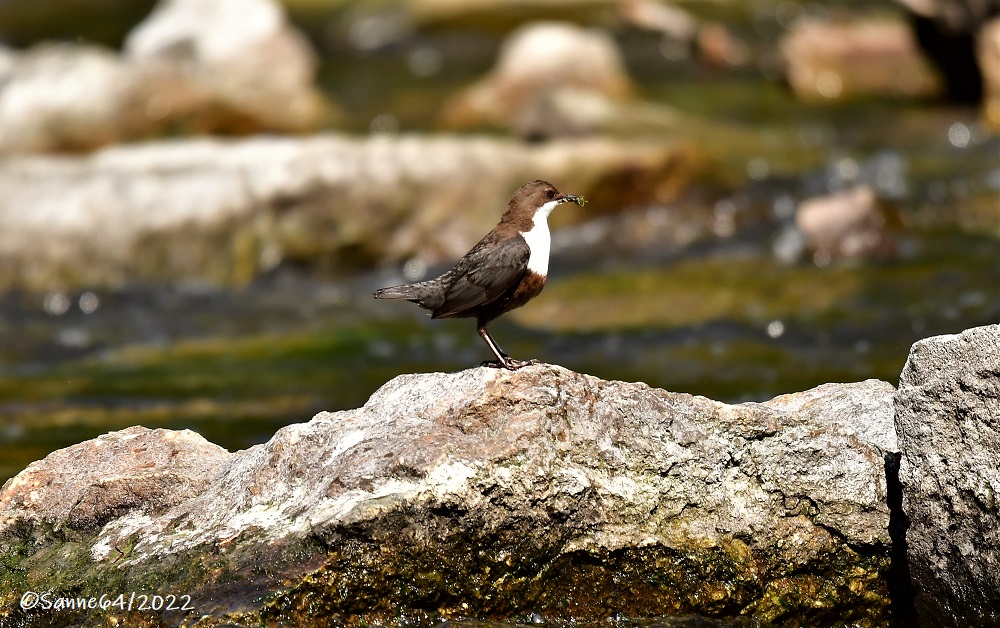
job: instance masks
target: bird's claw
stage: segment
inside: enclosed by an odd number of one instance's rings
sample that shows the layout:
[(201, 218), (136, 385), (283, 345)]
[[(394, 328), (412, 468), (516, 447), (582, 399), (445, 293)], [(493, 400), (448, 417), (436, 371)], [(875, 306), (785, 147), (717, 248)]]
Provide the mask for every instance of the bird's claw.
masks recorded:
[(506, 357), (502, 360), (485, 361), (481, 363), (480, 367), (499, 368), (505, 368), (510, 371), (515, 371), (522, 368), (539, 363), (537, 360), (532, 360), (524, 361)]

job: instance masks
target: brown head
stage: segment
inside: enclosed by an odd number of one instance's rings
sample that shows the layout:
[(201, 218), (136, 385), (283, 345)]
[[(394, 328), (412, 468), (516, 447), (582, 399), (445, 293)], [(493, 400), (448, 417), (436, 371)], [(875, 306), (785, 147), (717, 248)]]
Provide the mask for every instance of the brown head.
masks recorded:
[(506, 210), (501, 219), (501, 223), (506, 223), (515, 226), (518, 231), (526, 231), (532, 228), (536, 214), (542, 211), (544, 219), (558, 205), (567, 202), (574, 202), (582, 205), (582, 198), (577, 196), (564, 194), (560, 192), (550, 183), (540, 180), (532, 180), (522, 185), (511, 197)]

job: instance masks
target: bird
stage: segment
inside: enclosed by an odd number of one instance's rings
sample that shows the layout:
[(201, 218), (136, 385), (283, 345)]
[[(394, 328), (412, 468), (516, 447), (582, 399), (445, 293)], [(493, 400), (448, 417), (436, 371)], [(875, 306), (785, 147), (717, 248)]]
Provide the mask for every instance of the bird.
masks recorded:
[(551, 212), (562, 203), (575, 203), (582, 208), (585, 197), (561, 193), (552, 184), (542, 180), (533, 180), (525, 183), (513, 193), (498, 224), (488, 233), (448, 271), (436, 278), (416, 283), (382, 288), (373, 293), (376, 299), (404, 299), (430, 311), (431, 318), (475, 318), (478, 332), (497, 359), (480, 365), (515, 371), (534, 362), (513, 359), (503, 351), (489, 333), (486, 325), (505, 313), (522, 306), (541, 292), (547, 280), (551, 238), (547, 220)]

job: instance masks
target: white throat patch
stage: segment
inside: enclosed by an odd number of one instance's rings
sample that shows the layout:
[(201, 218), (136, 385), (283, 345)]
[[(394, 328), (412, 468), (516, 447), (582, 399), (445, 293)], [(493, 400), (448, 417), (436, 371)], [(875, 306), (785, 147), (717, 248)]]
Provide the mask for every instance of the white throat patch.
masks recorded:
[(544, 204), (535, 214), (533, 218), (533, 225), (531, 229), (520, 233), (528, 245), (530, 253), (527, 268), (533, 272), (542, 276), (547, 276), (551, 241), (547, 218), (554, 208), (561, 203), (558, 199)]

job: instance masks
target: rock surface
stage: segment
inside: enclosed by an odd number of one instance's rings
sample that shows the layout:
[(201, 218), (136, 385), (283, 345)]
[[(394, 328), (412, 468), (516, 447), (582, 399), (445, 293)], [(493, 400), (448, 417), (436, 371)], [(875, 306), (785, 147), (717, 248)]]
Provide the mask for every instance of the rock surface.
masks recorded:
[(902, 374), (895, 402), (896, 422), (902, 456), (899, 474), (904, 496), (903, 508), (911, 523), (907, 536), (910, 569), (916, 593), (916, 603), (922, 626), (995, 626), (1000, 624), (1000, 427), (1000, 325), (970, 329), (957, 335), (928, 338), (914, 344)]
[(528, 616), (593, 619), (619, 614), (633, 618), (694, 612), (717, 617), (744, 615), (785, 623), (883, 625), (887, 620), (888, 519), (884, 455), (895, 450), (891, 385), (878, 381), (829, 385), (765, 402), (730, 405), (633, 383), (605, 381), (545, 364), (512, 373), (485, 368), (397, 377), (378, 390), (361, 409), (316, 415), (311, 422), (284, 427), (268, 443), (234, 453), (223, 452), (190, 433), (131, 428), (54, 453), (10, 480), (0, 492), (0, 561), (10, 569), (0, 580), (0, 620), (26, 621), (41, 615), (16, 608), (25, 589), (79, 595), (130, 590), (191, 595), (194, 612), (141, 613), (114, 609), (49, 615), (62, 622), (167, 624), (203, 617), (199, 625), (300, 619), (398, 624), (452, 617), (508, 619)]
[(18, 286), (44, 290), (56, 286), (104, 286), (144, 280), (196, 280), (238, 284), (284, 261), (331, 270), (382, 260), (397, 262), (417, 254), (427, 264), (459, 258), (499, 218), (512, 191), (527, 180), (541, 177), (584, 196), (596, 206), (666, 199), (685, 186), (695, 167), (689, 149), (663, 142), (593, 140), (553, 142), (539, 148), (499, 138), (436, 136), (381, 136), (365, 138), (328, 134), (304, 138), (257, 138), (237, 141), (191, 140), (109, 148), (85, 157), (28, 156), (0, 161), (0, 289)]
[[(205, 491), (229, 454), (226, 450), (209, 442), (194, 432), (133, 427), (54, 452), (43, 461), (31, 464), (10, 486), (12, 498), (5, 506), (31, 517), (77, 529), (94, 528), (134, 510), (155, 510), (173, 506)], [(68, 500), (60, 498), (70, 494), (77, 499)], [(80, 469), (80, 460), (86, 460), (86, 468)]]

